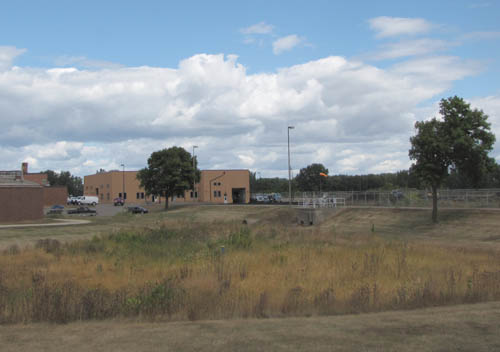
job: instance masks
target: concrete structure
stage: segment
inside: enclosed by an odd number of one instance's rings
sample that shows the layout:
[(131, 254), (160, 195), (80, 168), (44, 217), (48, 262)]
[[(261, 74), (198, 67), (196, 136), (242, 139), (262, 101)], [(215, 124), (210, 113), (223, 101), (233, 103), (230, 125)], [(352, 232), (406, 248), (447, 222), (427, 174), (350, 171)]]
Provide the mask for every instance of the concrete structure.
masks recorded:
[(68, 195), (67, 191), (67, 187), (63, 186), (51, 186), (48, 180), (48, 175), (45, 173), (28, 173), (28, 163), (23, 161), (22, 166), (22, 178), (26, 181), (33, 182), (43, 186), (43, 198), (44, 206), (51, 206), (56, 204), (60, 204), (62, 205), (66, 204), (67, 199)]
[[(221, 203), (249, 203), (250, 199), (250, 184), (249, 182), (250, 174), (248, 170), (201, 170), (200, 182), (195, 185), (195, 190), (188, 190), (182, 194), (175, 195), (168, 201), (173, 203), (192, 202)], [(150, 202), (164, 202), (164, 197), (157, 197), (147, 196), (144, 189), (140, 187), (139, 182), (136, 178), (137, 171), (126, 171), (115, 170), (107, 172), (99, 172), (93, 175), (84, 176), (84, 195), (94, 196), (98, 196), (100, 203), (113, 203), (113, 199), (120, 197), (124, 198), (127, 203), (134, 204), (142, 204)]]
[(24, 180), (21, 171), (0, 171), (0, 223), (7, 223), (36, 220), (43, 218), (44, 194), (42, 186), (35, 182)]

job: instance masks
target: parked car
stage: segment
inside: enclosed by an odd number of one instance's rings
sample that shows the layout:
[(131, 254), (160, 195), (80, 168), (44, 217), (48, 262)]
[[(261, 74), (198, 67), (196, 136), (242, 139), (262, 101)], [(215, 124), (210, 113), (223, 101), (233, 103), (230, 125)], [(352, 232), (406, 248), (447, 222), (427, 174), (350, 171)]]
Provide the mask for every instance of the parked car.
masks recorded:
[(81, 196), (78, 201), (78, 205), (90, 205), (94, 206), (99, 203), (99, 200), (97, 196)]
[(281, 202), (282, 197), (280, 193), (272, 193), (269, 197), (273, 203), (277, 203)]
[(265, 203), (269, 203), (270, 201), (268, 195), (263, 194), (259, 194), (257, 195), (256, 196), (256, 201), (258, 202)]
[(64, 206), (60, 205), (53, 205), (50, 209), (47, 214), (49, 215), (58, 214), (62, 214), (63, 210), (64, 210)]
[(76, 196), (78, 197), (71, 196), (67, 198), (67, 205), (77, 205), (79, 200), (82, 197)]
[(96, 215), (97, 213), (97, 211), (89, 208), (87, 207), (79, 207), (77, 208), (68, 210), (67, 213), (68, 214), (85, 214)]
[(123, 206), (125, 202), (123, 201), (125, 200), (120, 197), (113, 199), (114, 206)]
[(128, 211), (135, 214), (139, 213), (143, 214), (148, 213), (148, 209), (138, 206), (131, 206), (133, 207), (128, 207)]

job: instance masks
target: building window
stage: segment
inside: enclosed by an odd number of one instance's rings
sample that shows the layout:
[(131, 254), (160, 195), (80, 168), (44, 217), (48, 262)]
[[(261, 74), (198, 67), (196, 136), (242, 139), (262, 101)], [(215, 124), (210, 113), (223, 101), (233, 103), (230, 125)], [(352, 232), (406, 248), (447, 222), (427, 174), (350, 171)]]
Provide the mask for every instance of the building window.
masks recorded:
[(122, 194), (121, 191), (118, 195), (119, 198), (122, 198)]
[(195, 198), (198, 198), (198, 194), (196, 190), (195, 194)]
[(219, 194), (216, 196), (221, 197), (221, 191), (220, 190), (216, 192)]
[(190, 193), (190, 198), (192, 199), (194, 195), (192, 190)]
[(217, 197), (217, 191), (214, 190), (214, 197)]
[(144, 199), (145, 195), (144, 196), (144, 192), (141, 192), (141, 199)]
[(220, 186), (221, 186), (221, 183), (219, 181), (217, 185)]
[(136, 194), (136, 199), (140, 199), (140, 194), (138, 191)]
[(213, 182), (215, 183), (212, 185), (216, 186), (217, 184), (217, 182)]
[(88, 190), (88, 186), (85, 186), (85, 189)]
[(100, 195), (101, 200), (105, 199), (104, 198), (104, 194), (102, 192)]
[(107, 200), (110, 200), (110, 193), (107, 193), (107, 197), (106, 195)]
[(125, 191), (124, 196), (124, 197), (122, 198), (127, 199), (127, 194)]

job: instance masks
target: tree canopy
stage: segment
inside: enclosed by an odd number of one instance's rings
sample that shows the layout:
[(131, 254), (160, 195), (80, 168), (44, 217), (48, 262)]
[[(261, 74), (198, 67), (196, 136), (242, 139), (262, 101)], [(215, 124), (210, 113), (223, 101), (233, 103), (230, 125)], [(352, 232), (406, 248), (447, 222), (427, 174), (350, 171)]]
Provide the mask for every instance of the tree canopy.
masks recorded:
[(324, 165), (318, 163), (314, 163), (301, 169), (299, 173), (295, 178), (297, 183), (298, 188), (302, 191), (319, 191), (321, 187), (321, 183), (325, 183), (327, 178), (319, 174), (322, 174), (320, 173), (328, 175), (328, 169), (326, 169)]
[(427, 121), (415, 122), (416, 135), (410, 138), (411, 145), (409, 156), (411, 160), (415, 160), (411, 169), (423, 182), (431, 187), (433, 198), (433, 205), (432, 220), (437, 223), (437, 191), (452, 171), (468, 178), (473, 185), (477, 186), (486, 173), (492, 170), (496, 164), (493, 159), (488, 156), (493, 147), (495, 140), (494, 134), (490, 132), (490, 125), (487, 121), (488, 116), (481, 111), (476, 109), (472, 110), (469, 105), (461, 98), (455, 96), (447, 99), (442, 99), (440, 103), (440, 112), (442, 120), (434, 119)]
[(173, 147), (154, 152), (148, 159), (148, 166), (140, 170), (137, 174), (137, 178), (140, 182), (141, 187), (143, 187), (148, 195), (162, 196), (166, 197), (165, 208), (168, 208), (168, 198), (178, 194), (182, 194), (189, 189), (193, 189), (194, 183), (199, 180), (200, 174), (195, 160), (193, 169), (193, 159), (191, 154), (181, 147)]
[(68, 195), (75, 196), (79, 196), (83, 195), (83, 182), (81, 177), (76, 176), (72, 175), (69, 171), (62, 171), (58, 173), (52, 170), (47, 170), (43, 172), (47, 174), (48, 181), (51, 186), (67, 186)]

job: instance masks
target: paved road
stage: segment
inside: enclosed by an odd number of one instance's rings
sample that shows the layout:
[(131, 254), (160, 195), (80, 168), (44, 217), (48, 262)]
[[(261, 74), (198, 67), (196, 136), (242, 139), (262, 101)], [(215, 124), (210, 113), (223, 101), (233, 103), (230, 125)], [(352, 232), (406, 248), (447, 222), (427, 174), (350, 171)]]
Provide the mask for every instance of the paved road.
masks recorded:
[(87, 224), (91, 222), (88, 220), (58, 219), (54, 219), (55, 223), (48, 223), (30, 224), (26, 224), (4, 225), (0, 225), (0, 229), (11, 228), (15, 228), (36, 227), (46, 227), (63, 226), (78, 225)]
[[(99, 204), (94, 207), (90, 206), (88, 207), (91, 209), (95, 209), (97, 212), (97, 216), (113, 216), (120, 212), (125, 211), (126, 211), (127, 207), (117, 206), (112, 205), (114, 204)], [(79, 206), (65, 206), (63, 213), (66, 214), (66, 211), (73, 208), (77, 208)], [(51, 207), (47, 207), (44, 209), (44, 213), (47, 214)], [(80, 215), (75, 214), (74, 216), (82, 216), (85, 214), (78, 214)]]

